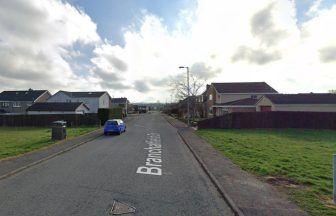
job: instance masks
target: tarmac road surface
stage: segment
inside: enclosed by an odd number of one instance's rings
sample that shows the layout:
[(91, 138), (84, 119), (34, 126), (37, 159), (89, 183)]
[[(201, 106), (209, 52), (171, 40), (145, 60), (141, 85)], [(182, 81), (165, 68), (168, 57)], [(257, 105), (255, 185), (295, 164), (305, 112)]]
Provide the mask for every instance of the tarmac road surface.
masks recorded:
[[(0, 215), (38, 216), (53, 215), (78, 215), (82, 216), (107, 215), (124, 211), (132, 211), (135, 207), (135, 215), (233, 215), (232, 211), (220, 195), (189, 150), (179, 137), (175, 128), (170, 125), (159, 113), (134, 115), (127, 125), (127, 132), (117, 136), (102, 136), (68, 152), (0, 181)], [(114, 212), (110, 212), (113, 206)]]

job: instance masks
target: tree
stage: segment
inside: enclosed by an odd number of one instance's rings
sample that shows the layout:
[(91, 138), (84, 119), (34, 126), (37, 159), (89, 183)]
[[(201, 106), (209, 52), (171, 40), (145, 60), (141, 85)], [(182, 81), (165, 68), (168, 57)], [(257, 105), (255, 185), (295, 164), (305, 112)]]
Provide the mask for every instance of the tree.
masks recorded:
[[(188, 91), (187, 78), (185, 74), (180, 74), (174, 77), (171, 77), (170, 88), (172, 95), (178, 100), (182, 100), (188, 97)], [(190, 96), (196, 96), (200, 94), (200, 91), (204, 84), (206, 80), (202, 79), (191, 73), (190, 72), (189, 78)]]
[[(186, 73), (182, 73), (174, 77), (171, 77), (170, 85), (170, 89), (171, 93), (175, 98), (177, 101), (181, 101), (181, 109), (183, 110), (187, 110), (186, 105), (188, 98), (188, 89)], [(190, 105), (189, 109), (191, 117), (195, 118), (196, 114), (197, 113), (195, 112), (200, 110), (199, 106), (201, 106), (197, 100), (197, 96), (201, 93), (202, 88), (204, 85), (206, 81), (205, 79), (196, 75), (192, 73), (190, 73), (189, 78), (190, 95), (189, 100)]]
[(332, 89), (332, 90), (327, 91), (332, 94), (336, 94), (336, 89)]

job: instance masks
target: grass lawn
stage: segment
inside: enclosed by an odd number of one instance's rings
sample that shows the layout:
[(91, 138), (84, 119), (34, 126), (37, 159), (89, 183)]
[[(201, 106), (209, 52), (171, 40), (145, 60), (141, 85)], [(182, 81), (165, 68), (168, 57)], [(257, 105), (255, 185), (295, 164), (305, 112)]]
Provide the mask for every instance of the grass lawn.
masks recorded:
[(232, 130), (209, 129), (197, 131), (197, 134), (206, 140), (243, 169), (250, 172), (275, 185), (281, 190), (286, 192), (291, 200), (295, 201), (300, 207), (312, 215), (336, 215), (336, 206), (331, 205), (333, 188), (332, 167), (332, 156), (336, 151), (336, 131), (320, 130), (288, 129), (276, 129)]
[[(4, 158), (18, 155), (24, 153), (47, 146), (57, 142), (51, 140), (51, 129), (49, 128), (20, 127), (0, 127), (0, 159)], [(72, 138), (86, 133), (97, 129), (97, 127), (75, 127), (73, 128), (67, 128), (68, 138)]]

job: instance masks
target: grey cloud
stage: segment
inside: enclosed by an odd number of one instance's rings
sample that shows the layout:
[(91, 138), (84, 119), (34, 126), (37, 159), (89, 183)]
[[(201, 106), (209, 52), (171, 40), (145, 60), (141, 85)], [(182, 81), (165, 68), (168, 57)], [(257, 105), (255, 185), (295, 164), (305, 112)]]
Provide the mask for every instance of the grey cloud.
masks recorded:
[(251, 63), (262, 65), (281, 59), (281, 56), (279, 52), (275, 51), (271, 52), (267, 52), (266, 50), (260, 49), (254, 49), (244, 46), (242, 46), (238, 48), (236, 53), (233, 56), (231, 60), (233, 61), (231, 62), (236, 62), (238, 61), (245, 60)]
[(213, 54), (211, 55), (210, 56), (211, 59), (216, 59), (217, 57), (217, 55), (215, 54)]
[(170, 81), (169, 77), (164, 77), (166, 78), (157, 79), (153, 79), (149, 80), (149, 82), (151, 85), (160, 87), (168, 85)]
[(251, 20), (251, 31), (254, 36), (260, 39), (261, 44), (268, 46), (276, 45), (277, 43), (287, 35), (286, 31), (280, 29), (276, 29), (276, 27), (273, 21), (272, 12), (275, 3), (271, 3), (265, 8), (261, 10), (254, 15)]
[[(32, 51), (21, 48), (11, 49), (11, 47), (0, 45), (0, 73), (2, 77), (9, 78), (13, 80), (25, 80), (38, 81), (52, 79), (52, 74), (46, 73), (53, 65), (53, 63), (49, 56), (43, 52), (35, 53)], [(24, 67), (21, 65), (24, 63)], [(20, 61), (16, 60), (20, 59)]]
[(0, 11), (0, 27), (13, 37), (18, 37), (16, 36), (24, 35), (25, 39), (38, 40), (42, 38), (46, 33), (44, 28), (46, 24), (44, 20), (47, 20), (48, 16), (47, 12), (40, 9), (32, 5), (30, 1), (5, 1), (7, 3), (1, 4)]
[(113, 73), (105, 71), (97, 67), (96, 66), (93, 70), (94, 73), (99, 76), (102, 80), (107, 81), (113, 80), (115, 81), (119, 81), (120, 79), (116, 73)]
[(327, 63), (332, 62), (336, 62), (336, 46), (332, 46), (330, 47), (326, 47), (319, 50), (320, 56), (321, 61)]
[(129, 89), (132, 87), (128, 85), (123, 83), (123, 79), (115, 72), (110, 72), (102, 70), (101, 68), (96, 67), (93, 69), (93, 73), (99, 77), (101, 78), (101, 80), (100, 85), (104, 88), (106, 88), (116, 90), (122, 90)]
[(99, 84), (104, 88), (108, 88), (109, 89), (122, 91), (123, 90), (129, 89), (132, 88), (128, 85), (124, 84), (120, 81), (106, 80), (108, 81), (104, 81)]
[(203, 62), (195, 62), (190, 68), (190, 72), (197, 78), (206, 80), (214, 77), (222, 71), (220, 68), (216, 69), (211, 68), (213, 67), (208, 66)]
[(128, 66), (125, 62), (118, 58), (112, 55), (108, 56), (107, 58), (114, 67), (121, 71), (126, 71), (128, 67)]
[(147, 83), (145, 82), (147, 81), (141, 80), (137, 80), (139, 81), (135, 81), (134, 84), (135, 89), (140, 92), (143, 93), (150, 91), (150, 89)]
[[(0, 1), (0, 33), (1, 37), (0, 42), (0, 76), (2, 80), (9, 83), (5, 88), (14, 89), (26, 89), (30, 88), (39, 89), (43, 88), (53, 90), (63, 87), (69, 83), (73, 83), (77, 81), (79, 77), (73, 71), (65, 56), (68, 50), (75, 46), (75, 42), (85, 44), (84, 39), (90, 40), (91, 34), (94, 30), (80, 32), (75, 29), (69, 28), (69, 26), (78, 26), (79, 23), (86, 27), (85, 22), (89, 23), (86, 15), (69, 4), (64, 1), (45, 2), (46, 7), (41, 7), (32, 1), (16, 0), (9, 1)], [(57, 13), (57, 17), (52, 15), (54, 6), (59, 9), (65, 14)], [(75, 15), (76, 19), (72, 19)], [(90, 36), (85, 35), (86, 33)]]

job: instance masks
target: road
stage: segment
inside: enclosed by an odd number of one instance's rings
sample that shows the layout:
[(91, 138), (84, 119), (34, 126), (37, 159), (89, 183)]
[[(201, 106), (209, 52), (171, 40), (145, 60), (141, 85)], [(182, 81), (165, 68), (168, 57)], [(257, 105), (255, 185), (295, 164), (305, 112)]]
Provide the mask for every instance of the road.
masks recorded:
[[(136, 115), (127, 123), (127, 132), (119, 136), (102, 136), (73, 150), (5, 179), (0, 181), (0, 215), (27, 215), (31, 216), (46, 215), (86, 215), (90, 216), (97, 215), (109, 215), (113, 204), (114, 200), (125, 203), (136, 208), (135, 215), (232, 215), (231, 210), (219, 194), (207, 176), (178, 135), (176, 129), (169, 124), (159, 113)], [(139, 167), (146, 166), (147, 161), (147, 167), (155, 167), (159, 169), (142, 169), (142, 173), (137, 173)], [(155, 153), (155, 159), (146, 160), (151, 157), (150, 153)], [(156, 147), (155, 151), (150, 151), (151, 147)], [(161, 175), (156, 171), (161, 170)], [(152, 174), (142, 174), (146, 172)]]

